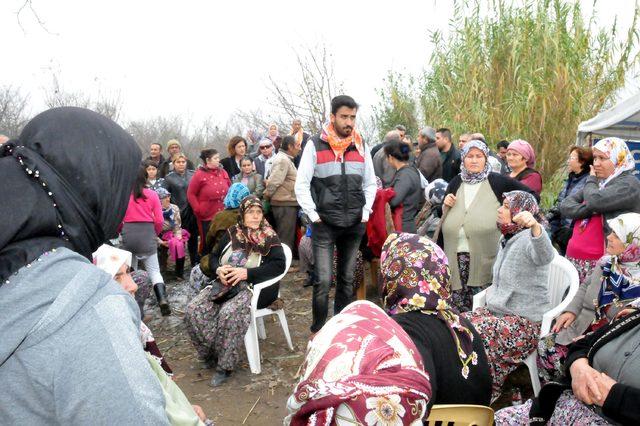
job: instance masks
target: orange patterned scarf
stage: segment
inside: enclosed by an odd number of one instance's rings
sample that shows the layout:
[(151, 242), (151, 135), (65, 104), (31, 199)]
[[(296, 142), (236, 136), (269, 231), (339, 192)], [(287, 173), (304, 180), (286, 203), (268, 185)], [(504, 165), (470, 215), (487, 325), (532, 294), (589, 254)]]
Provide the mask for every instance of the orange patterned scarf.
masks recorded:
[(294, 132), (292, 128), (291, 133), (291, 135), (295, 137), (295, 140), (297, 144), (301, 144), (303, 140), (304, 135), (303, 134), (303, 129), (302, 126), (298, 132)]
[(337, 160), (341, 160), (347, 148), (353, 143), (361, 155), (364, 155), (364, 147), (362, 138), (356, 130), (355, 127), (349, 136), (345, 138), (340, 138), (337, 133), (332, 123), (328, 123), (322, 128), (321, 139), (329, 143), (335, 155)]

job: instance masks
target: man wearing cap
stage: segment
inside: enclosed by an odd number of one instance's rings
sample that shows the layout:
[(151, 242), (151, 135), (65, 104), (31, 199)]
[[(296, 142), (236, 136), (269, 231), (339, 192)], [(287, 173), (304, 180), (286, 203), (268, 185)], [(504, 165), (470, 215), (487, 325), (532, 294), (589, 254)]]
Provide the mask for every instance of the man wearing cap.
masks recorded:
[(416, 166), (425, 178), (430, 182), (442, 177), (442, 162), (438, 148), (436, 144), (436, 131), (431, 127), (426, 127), (421, 129), (418, 135), (418, 141), (420, 150), (420, 154), (416, 159)]
[(399, 131), (397, 129), (388, 132), (385, 136), (382, 146), (372, 158), (375, 175), (380, 178), (384, 187), (389, 186), (395, 175), (396, 169), (392, 166), (391, 166), (387, 160), (387, 156), (384, 149), (385, 146), (394, 141), (401, 142)]
[[(167, 143), (168, 158), (160, 165), (159, 169), (158, 176), (163, 178), (173, 170), (173, 164), (172, 160), (174, 155), (181, 153), (181, 145), (179, 141), (175, 139), (170, 139)], [(190, 160), (187, 160), (187, 169), (191, 170), (195, 170), (194, 165)]]
[(261, 175), (263, 179), (267, 179), (269, 174), (274, 157), (274, 148), (273, 144), (271, 140), (267, 138), (261, 140), (259, 144), (259, 148), (260, 154), (254, 161), (254, 166), (257, 173)]

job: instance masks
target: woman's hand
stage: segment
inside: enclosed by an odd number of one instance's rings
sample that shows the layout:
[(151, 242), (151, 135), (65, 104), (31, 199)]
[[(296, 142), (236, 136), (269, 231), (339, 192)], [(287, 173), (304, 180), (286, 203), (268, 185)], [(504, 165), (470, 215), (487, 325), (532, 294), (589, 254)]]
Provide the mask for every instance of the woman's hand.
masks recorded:
[(552, 329), (552, 332), (556, 333), (562, 330), (567, 328), (575, 321), (576, 317), (575, 313), (569, 312), (564, 312), (557, 318), (555, 324)]
[(589, 366), (586, 358), (581, 358), (571, 363), (570, 371), (572, 378), (572, 389), (575, 396), (581, 401), (588, 405), (594, 404), (598, 401), (602, 400), (602, 392), (598, 383), (601, 378), (601, 373)]
[(448, 194), (445, 198), (443, 204), (444, 202), (444, 205), (451, 208), (455, 205), (456, 201), (456, 196), (453, 194)]
[(599, 388), (601, 398), (596, 401), (595, 404), (601, 407), (603, 406), (606, 399), (613, 385), (615, 385), (617, 382), (604, 373), (600, 373), (600, 378), (597, 383)]
[(526, 228), (530, 228), (533, 236), (538, 238), (541, 234), (541, 227), (540, 225), (529, 211), (522, 211), (514, 216), (512, 219), (513, 222)]
[(228, 283), (227, 275), (229, 271), (232, 268), (228, 265), (224, 265), (216, 269), (216, 273), (222, 284), (226, 286)]
[(246, 268), (237, 268), (231, 267), (229, 271), (226, 276), (227, 281), (229, 285), (234, 286), (240, 282), (247, 280), (247, 276), (248, 276)]
[(202, 408), (198, 405), (192, 405), (193, 408), (196, 414), (202, 422), (204, 422), (208, 419), (207, 418)]

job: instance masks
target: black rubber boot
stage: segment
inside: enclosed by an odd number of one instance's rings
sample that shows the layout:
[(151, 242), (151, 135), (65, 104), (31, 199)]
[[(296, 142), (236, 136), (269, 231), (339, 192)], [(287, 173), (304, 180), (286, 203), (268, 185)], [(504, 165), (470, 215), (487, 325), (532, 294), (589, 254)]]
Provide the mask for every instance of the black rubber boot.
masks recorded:
[(175, 275), (178, 280), (184, 280), (184, 270), (185, 262), (186, 258), (184, 257), (180, 259), (176, 259), (175, 266)]
[(171, 314), (171, 310), (166, 296), (166, 288), (164, 283), (157, 283), (153, 285), (155, 295), (157, 299), (161, 312), (162, 316), (167, 316)]

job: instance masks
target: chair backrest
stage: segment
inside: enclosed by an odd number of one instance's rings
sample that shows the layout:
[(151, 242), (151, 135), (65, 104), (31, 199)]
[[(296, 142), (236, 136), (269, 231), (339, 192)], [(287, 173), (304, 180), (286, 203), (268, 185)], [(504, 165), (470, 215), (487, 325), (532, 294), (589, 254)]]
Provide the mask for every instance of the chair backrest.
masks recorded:
[(435, 405), (432, 407), (428, 418), (425, 424), (434, 425), (438, 422), (442, 422), (442, 425), (453, 424), (457, 426), (492, 426), (494, 421), (494, 410), (487, 406), (475, 405), (454, 405)]
[(572, 280), (577, 279), (577, 272), (571, 263), (564, 257), (556, 255), (550, 265), (549, 271), (548, 286), (550, 301), (552, 307), (558, 306), (564, 299), (567, 291), (570, 287)]
[(282, 243), (282, 247), (285, 255), (286, 262), (284, 271), (278, 276), (269, 280), (259, 283), (255, 283), (253, 287), (254, 289), (254, 295), (259, 292), (255, 290), (260, 290), (264, 288), (274, 284), (282, 280), (287, 273), (291, 265), (292, 261), (292, 252), (290, 248), (286, 244)]

